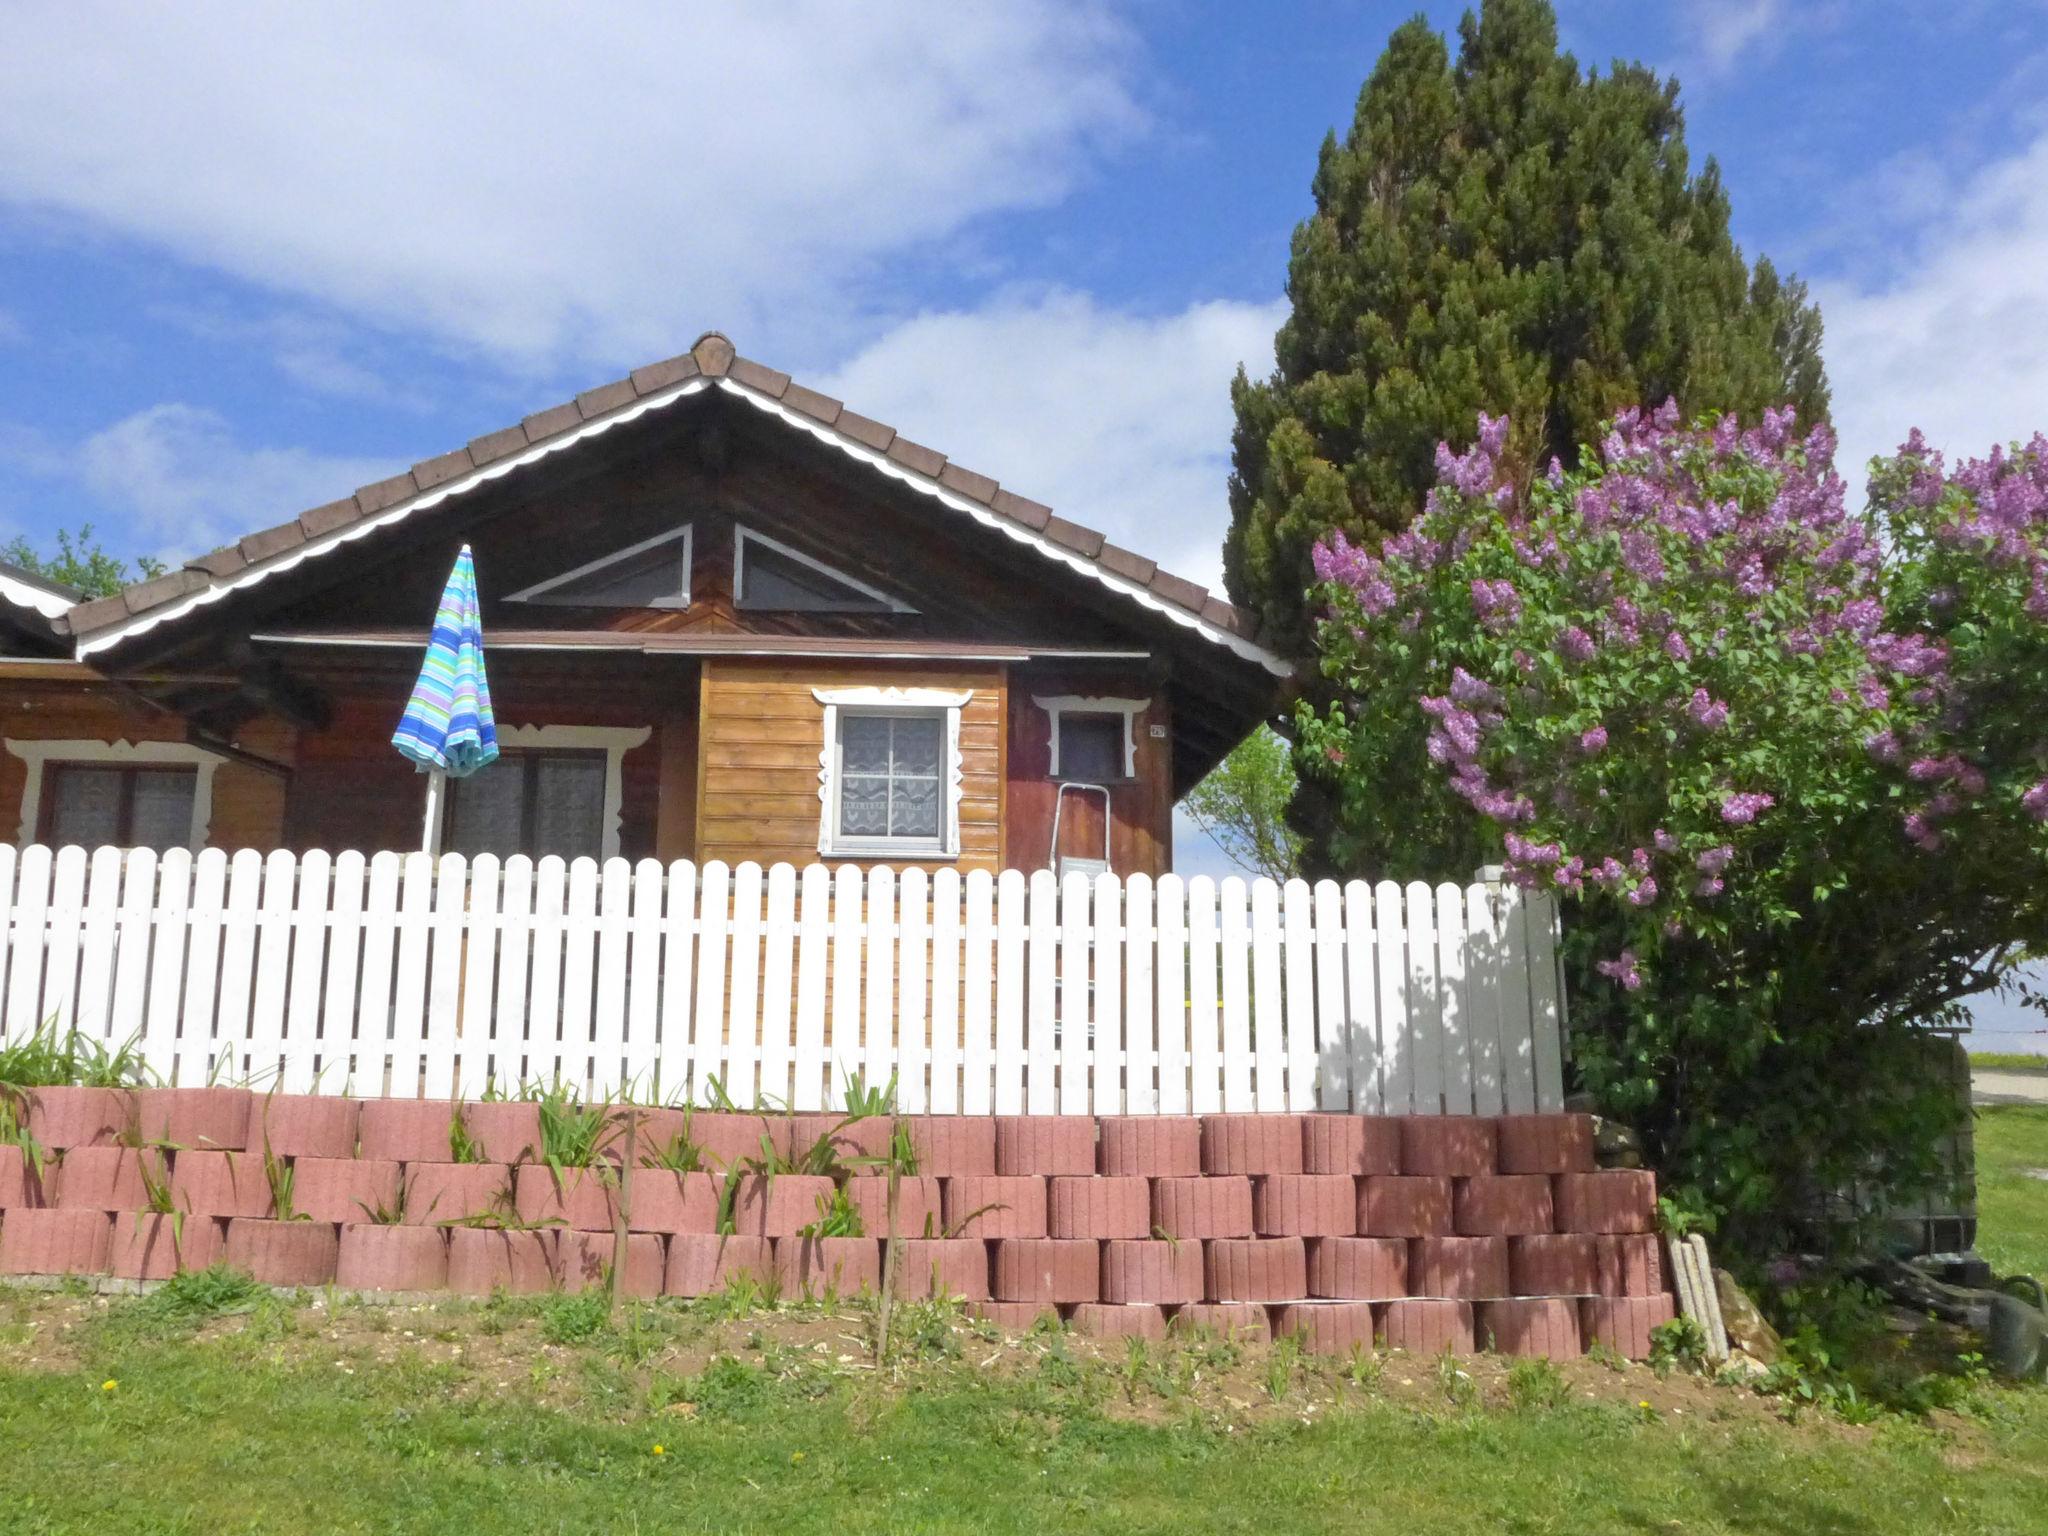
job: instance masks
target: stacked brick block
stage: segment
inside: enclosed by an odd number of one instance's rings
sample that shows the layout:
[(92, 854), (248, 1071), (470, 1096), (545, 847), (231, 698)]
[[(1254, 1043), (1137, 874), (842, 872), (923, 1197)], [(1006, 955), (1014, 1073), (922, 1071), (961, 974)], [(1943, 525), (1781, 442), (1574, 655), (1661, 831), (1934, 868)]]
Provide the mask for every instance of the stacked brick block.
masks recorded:
[[(1590, 1122), (1573, 1115), (1372, 1118), (1341, 1115), (1235, 1114), (1197, 1117), (906, 1117), (919, 1168), (897, 1184), (895, 1268), (903, 1296), (955, 1295), (1002, 1324), (1023, 1327), (1048, 1313), (1103, 1337), (1160, 1337), (1171, 1327), (1254, 1337), (1297, 1334), (1308, 1348), (1337, 1353), (1379, 1347), (1571, 1356), (1597, 1341), (1633, 1357), (1648, 1353), (1650, 1330), (1673, 1315), (1653, 1228), (1654, 1180), (1645, 1172), (1594, 1168)], [(0, 1274), (96, 1274), (143, 1280), (224, 1261), (268, 1283), (402, 1292), (579, 1289), (603, 1282), (616, 1255), (617, 1178), (544, 1166), (535, 1106), (253, 1095), (243, 1090), (42, 1089), (33, 1096), (29, 1128), (52, 1156), (40, 1177), (16, 1148), (0, 1148)], [(889, 1182), (863, 1161), (887, 1150), (889, 1121), (699, 1113), (686, 1122), (702, 1163), (690, 1173), (639, 1165), (632, 1175), (623, 1287), (632, 1295), (704, 1295), (745, 1279), (783, 1294), (853, 1294), (878, 1287), (889, 1265)], [(749, 1174), (738, 1166), (768, 1146), (792, 1156), (831, 1136), (847, 1162), (837, 1176)], [(637, 1147), (657, 1153), (685, 1131), (680, 1111), (638, 1111)], [(842, 1192), (865, 1236), (805, 1235)], [(291, 1170), (293, 1210), (276, 1211), (269, 1168)]]

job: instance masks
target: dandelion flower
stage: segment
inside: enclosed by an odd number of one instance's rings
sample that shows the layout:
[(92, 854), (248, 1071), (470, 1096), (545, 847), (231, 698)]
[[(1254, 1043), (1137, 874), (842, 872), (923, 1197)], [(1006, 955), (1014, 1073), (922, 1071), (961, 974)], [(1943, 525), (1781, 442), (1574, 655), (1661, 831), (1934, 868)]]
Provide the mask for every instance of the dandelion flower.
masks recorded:
[(663, 1456), (666, 1454), (664, 1445), (656, 1444), (651, 1447), (651, 1454), (657, 1457)]
[(116, 1390), (118, 1386), (118, 1380), (110, 1378), (102, 1383), (102, 1392), (112, 1392)]

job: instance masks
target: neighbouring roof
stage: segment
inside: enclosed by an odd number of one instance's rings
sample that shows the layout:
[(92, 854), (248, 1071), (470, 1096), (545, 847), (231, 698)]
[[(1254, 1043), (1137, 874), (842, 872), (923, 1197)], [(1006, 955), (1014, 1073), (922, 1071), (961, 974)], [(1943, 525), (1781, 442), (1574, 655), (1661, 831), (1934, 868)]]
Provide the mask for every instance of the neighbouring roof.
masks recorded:
[(0, 561), (0, 597), (15, 606), (29, 609), (49, 620), (65, 614), (80, 603), (83, 596), (77, 589), (11, 563)]
[(181, 568), (69, 609), (56, 623), (74, 635), (80, 660), (194, 612), (277, 571), (287, 570), (562, 449), (708, 388), (721, 390), (1101, 583), (1117, 594), (1283, 677), (1292, 669), (1258, 641), (1251, 616), (1201, 587), (1016, 493), (785, 375), (738, 355), (725, 335), (710, 331), (685, 354), (651, 365), (355, 492), (188, 562)]

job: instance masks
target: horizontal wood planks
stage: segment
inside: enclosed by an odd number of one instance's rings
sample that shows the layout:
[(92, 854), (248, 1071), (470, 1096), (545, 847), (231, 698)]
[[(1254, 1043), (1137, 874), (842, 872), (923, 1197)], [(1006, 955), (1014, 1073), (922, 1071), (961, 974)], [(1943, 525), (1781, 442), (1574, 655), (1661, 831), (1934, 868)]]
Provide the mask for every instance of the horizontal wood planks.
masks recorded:
[(293, 1090), (436, 1097), (559, 1079), (587, 1093), (825, 1108), (843, 1103), (850, 1081), (889, 1082), (906, 1112), (1127, 1114), (1262, 1110), (1485, 1114), (1558, 1109), (1564, 1089), (1555, 905), (1510, 887), (1225, 880), (910, 870), (576, 860), (402, 855), (53, 849), (0, 849), (0, 1034), (17, 1040), (47, 1021), (138, 1052), (164, 1082), (279, 1081)]
[(704, 662), (699, 727), (702, 763), (698, 787), (697, 852), (700, 860), (808, 863), (818, 858), (825, 707), (813, 696), (816, 689), (863, 687), (971, 691), (960, 720), (960, 856), (954, 868), (993, 870), (1001, 860), (1006, 683), (1002, 666), (872, 666), (721, 658)]

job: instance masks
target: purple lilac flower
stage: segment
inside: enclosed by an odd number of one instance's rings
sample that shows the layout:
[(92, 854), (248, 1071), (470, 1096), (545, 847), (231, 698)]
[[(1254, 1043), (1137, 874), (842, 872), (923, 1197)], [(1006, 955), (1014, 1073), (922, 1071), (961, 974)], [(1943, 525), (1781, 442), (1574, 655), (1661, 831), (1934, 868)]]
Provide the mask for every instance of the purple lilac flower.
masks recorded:
[(1724, 878), (1714, 874), (1698, 881), (1694, 889), (1695, 896), (1702, 899), (1712, 899), (1720, 894), (1725, 886)]
[(1731, 861), (1734, 851), (1731, 845), (1723, 844), (1699, 854), (1695, 860), (1696, 868), (1707, 875), (1718, 875), (1726, 869)]
[(1648, 906), (1654, 903), (1658, 895), (1658, 886), (1655, 878), (1645, 877), (1629, 893), (1627, 899), (1630, 905), (1639, 908)]
[(1666, 635), (1663, 645), (1664, 652), (1673, 659), (1681, 661), (1689, 661), (1692, 655), (1691, 650), (1682, 634), (1674, 630)]
[(1653, 844), (1658, 852), (1668, 854), (1676, 852), (1679, 846), (1677, 840), (1665, 828), (1656, 828), (1653, 834)]
[(1631, 949), (1623, 949), (1615, 959), (1597, 962), (1596, 969), (1599, 973), (1616, 981), (1627, 991), (1638, 990), (1642, 984), (1637, 959)]
[(1721, 807), (1721, 815), (1724, 822), (1733, 825), (1747, 825), (1752, 823), (1758, 814), (1776, 804), (1773, 795), (1761, 792), (1745, 792), (1731, 794), (1724, 798)]
[(1729, 717), (1729, 707), (1725, 701), (1713, 700), (1704, 688), (1695, 688), (1689, 703), (1689, 712), (1696, 723), (1709, 730), (1716, 730), (1727, 724)]
[(1559, 638), (1558, 650), (1566, 659), (1577, 662), (1585, 662), (1592, 658), (1596, 650), (1595, 642), (1581, 627), (1574, 625), (1566, 628)]
[(2022, 806), (2035, 821), (2048, 821), (2048, 779), (2044, 779), (2031, 787), (2021, 797)]
[(1594, 755), (1604, 750), (1608, 743), (1608, 732), (1604, 726), (1596, 726), (1583, 731), (1578, 741), (1582, 754)]

